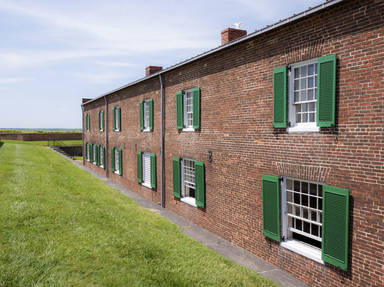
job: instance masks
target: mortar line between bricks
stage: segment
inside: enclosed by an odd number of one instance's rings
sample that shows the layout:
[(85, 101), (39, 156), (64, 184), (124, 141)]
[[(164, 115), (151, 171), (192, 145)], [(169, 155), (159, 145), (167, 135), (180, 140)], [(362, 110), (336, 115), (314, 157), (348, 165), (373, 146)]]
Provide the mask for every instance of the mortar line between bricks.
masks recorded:
[[(264, 277), (272, 280), (276, 284), (282, 287), (308, 287), (305, 283), (295, 278), (291, 275), (269, 263), (257, 256), (238, 246), (234, 245), (230, 242), (216, 235), (208, 230), (193, 223), (175, 213), (169, 209), (163, 208), (154, 202), (143, 197), (124, 186), (98, 173), (67, 156), (52, 148), (47, 147), (64, 158), (68, 160), (80, 168), (88, 172), (95, 177), (104, 181), (109, 186), (115, 189), (135, 202), (135, 203), (143, 208), (147, 209), (150, 207), (145, 207), (142, 202), (149, 204), (152, 208), (156, 208), (160, 211), (159, 215), (177, 225), (184, 234), (208, 248), (214, 251), (221, 256), (226, 258), (239, 265), (254, 271), (259, 274), (264, 274)], [(197, 228), (195, 232), (201, 235), (215, 240), (215, 244), (205, 243), (195, 238), (188, 234), (183, 232), (183, 229), (191, 230), (191, 228)], [(223, 254), (222, 250), (217, 250), (213, 247), (220, 242), (226, 244), (230, 247), (226, 251), (227, 254)], [(185, 226), (185, 222), (188, 222), (190, 228), (183, 228)], [(241, 253), (245, 253), (246, 258), (241, 258)], [(265, 266), (272, 267), (272, 269), (266, 270)], [(174, 221), (181, 220), (181, 224)], [(244, 263), (244, 260), (251, 264), (251, 265)], [(229, 249), (237, 249), (242, 251), (238, 251)], [(259, 272), (260, 268), (264, 270)], [(260, 266), (264, 264), (264, 268)], [(172, 220), (172, 217), (177, 220)], [(248, 258), (254, 258), (254, 260)], [(263, 263), (257, 263), (261, 261)]]

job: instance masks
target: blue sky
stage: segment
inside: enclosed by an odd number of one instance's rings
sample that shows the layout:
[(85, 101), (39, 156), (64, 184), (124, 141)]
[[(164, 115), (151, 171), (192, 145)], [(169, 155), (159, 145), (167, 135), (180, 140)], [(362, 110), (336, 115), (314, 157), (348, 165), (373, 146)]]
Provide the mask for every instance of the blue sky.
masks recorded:
[(235, 22), (244, 22), (241, 28), (251, 32), (323, 2), (322, 0), (224, 0), (216, 1), (198, 0), (190, 1), (180, 0), (176, 1), (84, 0), (51, 1), (36, 0), (30, 1), (0, 0), (0, 95), (1, 101), (0, 128), (81, 128), (81, 98), (93, 98), (144, 76), (145, 67), (149, 65), (169, 66), (220, 45), (220, 31), (227, 27), (234, 27)]

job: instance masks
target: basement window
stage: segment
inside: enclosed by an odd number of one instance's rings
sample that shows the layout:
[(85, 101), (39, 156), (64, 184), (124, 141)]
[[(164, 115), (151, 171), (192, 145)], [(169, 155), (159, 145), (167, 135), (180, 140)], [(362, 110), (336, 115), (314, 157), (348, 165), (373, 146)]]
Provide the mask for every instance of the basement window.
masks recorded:
[(283, 237), (284, 241), (280, 244), (289, 249), (312, 259), (318, 262), (322, 263), (321, 255), (322, 237), (322, 185), (318, 183), (305, 181), (289, 178), (284, 178), (282, 185), (282, 219)]
[(196, 206), (195, 193), (195, 161), (188, 159), (183, 158), (181, 161), (182, 179), (181, 200), (182, 201), (191, 205)]

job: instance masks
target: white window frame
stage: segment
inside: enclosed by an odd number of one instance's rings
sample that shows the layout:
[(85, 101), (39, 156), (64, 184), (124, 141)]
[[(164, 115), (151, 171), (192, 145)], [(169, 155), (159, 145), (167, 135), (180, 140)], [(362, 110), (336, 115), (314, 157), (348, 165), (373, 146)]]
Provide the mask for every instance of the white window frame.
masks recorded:
[(149, 132), (150, 130), (149, 124), (150, 122), (150, 102), (149, 100), (145, 100), (144, 102), (143, 100), (143, 131), (145, 132)]
[[(150, 153), (142, 153), (142, 185), (146, 187), (151, 188), (151, 162)], [(149, 171), (147, 175), (146, 173), (146, 167), (148, 172)], [(146, 165), (148, 164), (149, 166)]]
[[(186, 176), (184, 168), (185, 164), (185, 161), (189, 161), (193, 162), (194, 165), (196, 161), (192, 159), (186, 158), (182, 158), (181, 161), (181, 195), (180, 199), (181, 201), (186, 203), (195, 207), (197, 207), (195, 197), (187, 196), (184, 196), (185, 192), (186, 194), (185, 186), (185, 182)], [(196, 197), (196, 183), (195, 178), (196, 180), (195, 173), (195, 166), (193, 172), (194, 183), (193, 183), (195, 191), (195, 195)]]
[[(296, 63), (290, 65), (290, 68), (288, 72), (288, 118), (290, 124), (287, 129), (288, 132), (316, 132), (320, 131), (320, 127), (318, 127), (316, 123), (317, 113), (317, 101), (307, 101), (315, 103), (315, 121), (307, 123), (296, 123), (296, 107), (294, 103), (294, 69), (303, 66), (313, 64), (318, 64), (317, 58), (309, 60), (305, 61)], [(316, 87), (314, 97), (317, 97), (316, 93), (318, 92)], [(317, 71), (315, 68), (315, 72), (317, 75)], [(317, 76), (317, 82), (318, 80), (318, 74)]]
[(104, 159), (103, 146), (99, 146), (99, 162), (101, 163), (98, 165), (102, 168), (104, 168), (104, 163), (103, 165)]
[(90, 161), (90, 145), (88, 142), (86, 145), (86, 159), (89, 163)]
[[(281, 212), (282, 234), (283, 240), (279, 245), (290, 250), (313, 260), (324, 265), (324, 261), (322, 259), (321, 248), (317, 247), (290, 237), (291, 233), (289, 230), (288, 216), (287, 199), (287, 180), (298, 181), (306, 183), (315, 184), (320, 187), (323, 183), (316, 182), (287, 177), (285, 176), (281, 182)], [(322, 235), (319, 227), (319, 236), (321, 237)], [(299, 203), (298, 208), (303, 207)], [(322, 212), (322, 208), (318, 211), (318, 213)], [(310, 202), (310, 198), (308, 195), (308, 202)], [(320, 221), (322, 214), (320, 214), (320, 219), (317, 217)], [(303, 236), (310, 237), (302, 233)], [(317, 206), (320, 204), (317, 202)]]
[(118, 174), (119, 176), (120, 174), (120, 166), (119, 162), (120, 164), (119, 159), (120, 161), (119, 156), (119, 149), (117, 148), (114, 149), (115, 155), (114, 160), (115, 158), (115, 169), (114, 173)]
[[(190, 90), (185, 90), (183, 93), (183, 131), (192, 131), (196, 130), (193, 128), (193, 108), (194, 110), (193, 103), (193, 89), (188, 89)], [(189, 106), (187, 106), (187, 99), (190, 95), (190, 101), (191, 101)], [(192, 118), (191, 121), (191, 123), (188, 122), (188, 117), (190, 114)], [(191, 111), (188, 111), (188, 107), (190, 107)]]
[[(118, 116), (119, 115), (118, 110), (119, 107), (117, 106), (113, 109), (115, 121), (115, 127), (114, 131), (120, 131), (121, 129), (120, 125), (120, 121), (121, 121)], [(120, 109), (120, 118), (121, 116), (121, 107)]]
[(100, 126), (99, 131), (104, 131), (104, 110), (100, 110), (99, 113), (99, 122)]
[(92, 163), (95, 164), (97, 163), (96, 157), (97, 159), (97, 152), (96, 154), (97, 148), (95, 147), (97, 147), (95, 143), (92, 148), (93, 148), (93, 152), (92, 150), (93, 154), (93, 159)]

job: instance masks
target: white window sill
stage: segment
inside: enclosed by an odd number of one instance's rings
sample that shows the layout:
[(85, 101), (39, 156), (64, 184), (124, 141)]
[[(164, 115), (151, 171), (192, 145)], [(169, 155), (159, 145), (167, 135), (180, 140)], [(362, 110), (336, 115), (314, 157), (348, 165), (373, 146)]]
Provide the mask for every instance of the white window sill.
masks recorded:
[(96, 165), (96, 162), (92, 162), (92, 163)]
[(321, 253), (321, 249), (314, 247), (311, 246), (307, 244), (300, 242), (296, 240), (286, 240), (288, 241), (281, 242), (280, 245), (281, 246), (301, 255), (317, 262), (324, 265), (324, 261), (322, 259)]
[(113, 131), (117, 132), (120, 132), (120, 129), (116, 129)]
[(187, 132), (191, 131), (195, 131), (196, 130), (192, 127), (186, 127), (188, 128), (183, 128), (182, 131), (187, 131)]
[(195, 198), (189, 197), (182, 197), (180, 200), (183, 202), (195, 207), (197, 207)]
[(287, 128), (287, 130), (289, 133), (294, 132), (318, 132), (320, 131), (320, 127), (318, 127), (317, 128), (316, 123), (303, 124), (302, 122), (302, 124), (298, 124), (292, 127)]
[(144, 182), (143, 181), (142, 186), (146, 187), (150, 189), (152, 189), (152, 188), (150, 184), (151, 183), (146, 183)]
[(98, 166), (101, 168), (104, 168), (104, 166), (102, 165)]
[(114, 171), (115, 174), (120, 175), (121, 175), (119, 171)]
[(144, 129), (143, 132), (150, 132), (152, 131), (148, 128), (146, 129)]

